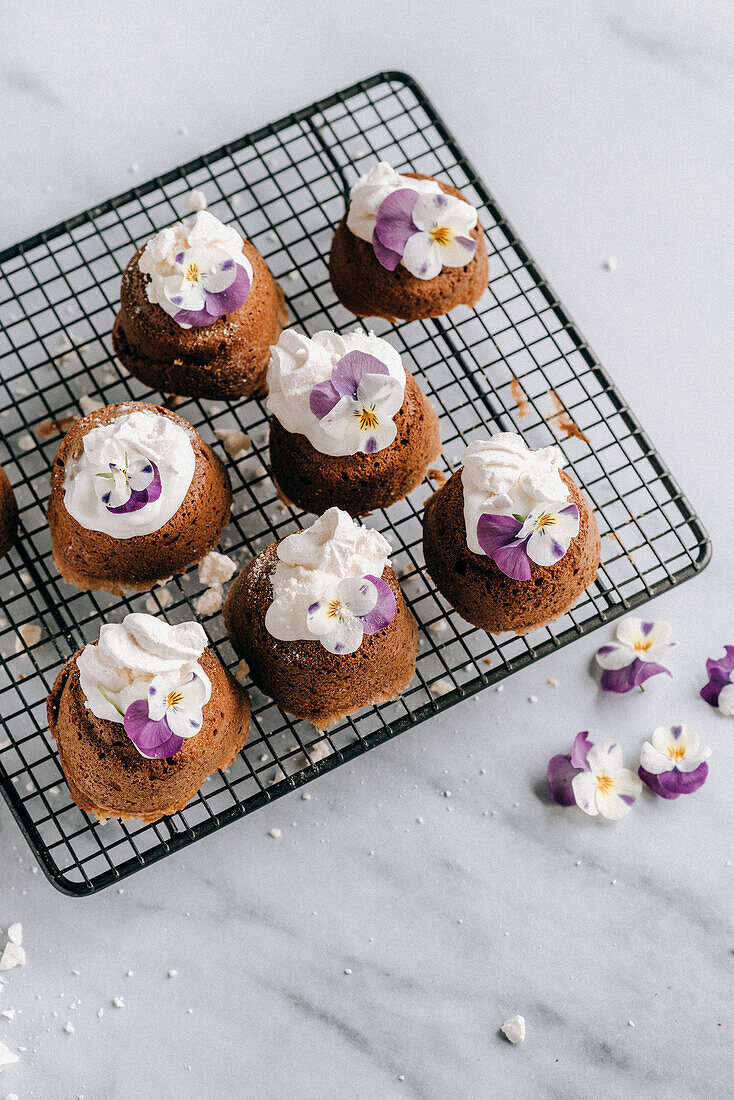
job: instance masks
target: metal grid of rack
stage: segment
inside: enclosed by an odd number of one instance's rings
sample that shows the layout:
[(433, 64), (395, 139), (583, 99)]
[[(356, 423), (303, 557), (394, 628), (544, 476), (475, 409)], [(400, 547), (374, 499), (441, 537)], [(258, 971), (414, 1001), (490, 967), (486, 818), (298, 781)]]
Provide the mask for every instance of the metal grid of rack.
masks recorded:
[[(73, 896), (93, 893), (271, 801), (665, 591), (703, 569), (710, 555), (706, 533), (653, 446), (421, 89), (405, 74), (383, 72), (15, 246), (0, 255), (0, 456), (21, 508), (21, 536), (0, 567), (0, 712), (4, 728), (0, 745), (0, 783), (3, 794), (43, 869), (55, 886)], [(487, 635), (469, 626), (446, 605), (422, 570), (421, 510), (436, 485), (427, 481), (406, 500), (367, 520), (386, 534), (395, 549), (392, 561), (420, 627), (420, 649), (416, 677), (397, 701), (363, 710), (325, 734), (289, 718), (254, 687), (250, 740), (234, 765), (210, 778), (184, 811), (157, 823), (98, 823), (71, 803), (46, 721), (45, 698), (66, 657), (97, 636), (102, 622), (134, 610), (154, 611), (175, 622), (194, 617), (193, 601), (202, 589), (195, 569), (147, 595), (122, 598), (77, 590), (63, 582), (53, 566), (45, 514), (50, 466), (65, 424), (90, 400), (105, 404), (131, 399), (162, 400), (116, 365), (110, 342), (122, 271), (137, 245), (184, 214), (189, 189), (204, 189), (212, 213), (237, 226), (257, 246), (285, 292), (292, 325), (308, 332), (352, 329), (356, 320), (334, 299), (326, 264), (333, 227), (341, 216), (350, 184), (378, 158), (452, 182), (478, 207), (489, 250), (490, 285), (476, 309), (458, 308), (448, 318), (394, 325), (379, 320), (368, 326), (394, 343), (440, 414), (444, 452), (438, 467), (446, 473), (458, 463), (468, 439), (497, 430), (519, 430), (533, 448), (557, 442), (597, 513), (604, 556), (597, 580), (566, 617), (525, 637)], [(221, 546), (240, 563), (310, 519), (279, 501), (267, 473), (267, 417), (261, 403), (185, 399), (176, 409), (216, 448), (229, 467), (236, 503)], [(253, 450), (237, 464), (228, 459), (214, 432), (237, 425), (252, 435)], [(203, 621), (213, 647), (225, 664), (237, 665), (219, 614)], [(26, 627), (41, 626), (38, 642)]]

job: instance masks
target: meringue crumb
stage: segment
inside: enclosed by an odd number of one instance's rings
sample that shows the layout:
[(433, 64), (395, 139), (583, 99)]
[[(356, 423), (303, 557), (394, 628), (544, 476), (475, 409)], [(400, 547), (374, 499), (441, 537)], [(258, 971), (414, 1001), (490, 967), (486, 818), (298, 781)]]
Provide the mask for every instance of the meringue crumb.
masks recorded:
[(603, 268), (609, 271), (616, 270), (617, 266), (617, 260), (613, 257), (609, 257), (603, 264)]
[(236, 571), (237, 565), (235, 561), (228, 556), (212, 550), (198, 564), (198, 574), (200, 582), (209, 587), (222, 584), (228, 581)]
[(33, 438), (30, 434), (23, 434), (18, 440), (18, 445), (21, 451), (29, 451), (35, 447), (35, 442)]
[(0, 1040), (0, 1071), (1, 1071), (11, 1065), (19, 1062), (19, 1056), (13, 1052)]
[(16, 1010), (11, 1008), (10, 1009), (2, 1010), (0, 1014), (2, 1016), (10, 1021), (14, 1019), (16, 1014)]
[(502, 693), (504, 689), (504, 685), (500, 684), (495, 687), (495, 691), (498, 693)]
[(301, 794), (301, 799), (304, 800), (311, 800), (311, 794), (306, 791)]
[(17, 632), (18, 636), (15, 642), (15, 652), (18, 653), (22, 652), (24, 648), (30, 648), (35, 645), (40, 641), (42, 632), (40, 624), (35, 623), (27, 623), (19, 626)]
[(534, 695), (530, 695), (529, 697), (528, 695), (528, 702), (531, 703), (537, 703), (538, 701), (538, 697)]
[(100, 1007), (97, 1011), (97, 1017), (98, 1019), (102, 1019), (104, 1012), (103, 1008)]
[(155, 596), (151, 593), (147, 598), (145, 604), (146, 610), (151, 614), (156, 614), (159, 610), (163, 610), (171, 606), (174, 601), (174, 596), (165, 586), (155, 591)]
[(117, 996), (112, 999), (112, 1005), (117, 1008), (120, 1009), (124, 1008), (124, 1000), (121, 996)]
[(269, 836), (275, 839), (279, 839), (282, 835), (281, 830), (277, 828), (272, 828), (269, 832)]
[(632, 1020), (628, 1020), (628, 1026), (632, 1028), (633, 1028), (636, 1026), (634, 1022)]
[(344, 970), (344, 974), (346, 975), (350, 975), (352, 974), (352, 970), (347, 968), (347, 969)]
[(73, 1026), (70, 1021), (67, 1021), (63, 1027), (63, 1030), (65, 1033), (70, 1035), (75, 1033), (75, 1030)]
[(186, 203), (186, 207), (189, 212), (199, 212), (207, 209), (208, 203), (206, 196), (201, 190), (192, 190), (187, 197)]
[(5, 946), (0, 962), (0, 971), (8, 970), (13, 968), (18, 965), (24, 966), (26, 962), (26, 956), (24, 948), (20, 945), (9, 941)]
[(14, 944), (20, 946), (22, 943), (23, 934), (22, 925), (20, 922), (15, 922), (9, 926), (7, 933), (8, 939)]
[(251, 449), (252, 443), (249, 435), (237, 429), (218, 429), (214, 433), (222, 443), (226, 452), (233, 460), (238, 461)]
[(551, 686), (556, 687), (559, 685), (559, 681), (554, 677), (549, 677), (547, 681), (547, 683)]
[(241, 683), (245, 681), (248, 678), (250, 670), (248, 663), (243, 658), (238, 664), (235, 674), (236, 679)]
[(213, 615), (221, 609), (223, 601), (223, 594), (220, 586), (209, 588), (194, 601), (194, 608), (197, 614), (203, 617), (207, 617)]
[(176, 969), (172, 969), (168, 971), (167, 977), (170, 979), (174, 978), (178, 976), (178, 972)]
[(449, 680), (442, 679), (437, 681), (430, 686), (430, 692), (435, 697), (440, 697), (445, 695), (453, 690), (453, 686)]
[(84, 415), (86, 416), (105, 407), (104, 403), (87, 395), (82, 395), (79, 399), (79, 405)]
[(518, 1014), (504, 1022), (500, 1030), (512, 1044), (516, 1044), (525, 1040), (526, 1034), (526, 1026), (524, 1017)]

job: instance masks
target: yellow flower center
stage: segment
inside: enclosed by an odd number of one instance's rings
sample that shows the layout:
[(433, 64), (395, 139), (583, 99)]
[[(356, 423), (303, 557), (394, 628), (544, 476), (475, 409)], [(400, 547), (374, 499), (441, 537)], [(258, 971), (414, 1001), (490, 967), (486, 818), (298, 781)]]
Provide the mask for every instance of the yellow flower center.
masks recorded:
[(614, 787), (614, 781), (612, 777), (603, 774), (596, 777), (596, 784), (598, 792), (605, 796), (610, 793)]
[(174, 707), (180, 704), (183, 699), (183, 694), (177, 690), (173, 690), (168, 694), (166, 702), (168, 707)]
[(686, 750), (684, 746), (677, 746), (670, 745), (667, 750), (669, 756), (673, 761), (678, 761), (684, 758), (686, 753)]
[(199, 282), (199, 271), (198, 264), (192, 262), (187, 266), (185, 276), (188, 281), (195, 282)]
[(536, 521), (536, 529), (543, 529), (555, 525), (557, 521), (556, 517), (552, 512), (540, 515)]
[(379, 422), (374, 410), (369, 408), (363, 407), (359, 412), (359, 419), (360, 429), (363, 431), (375, 430), (378, 426)]
[(327, 606), (327, 615), (331, 618), (338, 618), (340, 619), (344, 617), (344, 607), (341, 601), (335, 599), (330, 601)]
[(440, 246), (445, 247), (451, 242), (452, 236), (451, 230), (445, 226), (437, 226), (430, 231), (430, 235), (434, 242)]
[(632, 648), (637, 652), (644, 652), (648, 651), (651, 647), (653, 642), (640, 639), (635, 641)]

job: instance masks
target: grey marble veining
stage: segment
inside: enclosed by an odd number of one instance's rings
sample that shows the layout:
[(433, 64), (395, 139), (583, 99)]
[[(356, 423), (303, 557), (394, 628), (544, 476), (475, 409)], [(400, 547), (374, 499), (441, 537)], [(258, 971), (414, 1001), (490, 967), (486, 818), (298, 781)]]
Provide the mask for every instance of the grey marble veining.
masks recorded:
[[(1, 975), (0, 1008), (19, 1011), (13, 1021), (0, 1017), (0, 1040), (22, 1051), (20, 1064), (0, 1074), (0, 1094), (40, 1100), (306, 1099), (608, 1100), (726, 1098), (734, 1094), (732, 770), (734, 766), (734, 722), (717, 717), (698, 697), (706, 658), (734, 639), (730, 545), (732, 508), (730, 220), (733, 11), (723, 1), (693, 8), (680, 0), (647, 3), (477, 3), (361, 6), (328, 0), (313, 11), (292, 3), (267, 8), (223, 3), (206, 12), (186, 0), (103, 13), (93, 4), (3, 4), (0, 68), (3, 108), (3, 246), (378, 68), (403, 67), (424, 83), (677, 475), (714, 538), (714, 562), (701, 577), (656, 601), (650, 614), (673, 622), (679, 642), (672, 680), (660, 679), (632, 698), (601, 698), (588, 666), (601, 634), (582, 641), (309, 786), (310, 800), (289, 797), (96, 898), (74, 902), (55, 893), (38, 872), (8, 812), (0, 806), (0, 927), (22, 920), (29, 963)], [(647, 794), (623, 823), (602, 824), (550, 804), (543, 777), (547, 760), (582, 729), (621, 740), (630, 763), (655, 724), (689, 721), (713, 749), (709, 781), (698, 794), (667, 805)], [(517, 1011), (527, 1020), (527, 1041), (513, 1048), (497, 1031)]]

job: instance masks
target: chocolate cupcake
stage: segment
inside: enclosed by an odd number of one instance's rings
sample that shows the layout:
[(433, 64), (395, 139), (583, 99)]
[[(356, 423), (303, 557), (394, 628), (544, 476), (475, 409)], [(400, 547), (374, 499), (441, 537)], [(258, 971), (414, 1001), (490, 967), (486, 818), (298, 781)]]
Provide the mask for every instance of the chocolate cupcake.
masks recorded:
[(286, 711), (325, 729), (362, 707), (394, 699), (414, 675), (417, 652), (417, 629), (393, 571), (387, 566), (390, 545), (380, 533), (361, 527), (344, 512), (332, 507), (309, 528), (268, 546), (238, 575), (229, 592), (223, 611), (227, 631), (235, 651), (248, 662), (253, 680)]
[(17, 535), (18, 521), (18, 511), (16, 499), (11, 485), (6, 473), (0, 464), (0, 559), (8, 553), (15, 541)]
[(532, 452), (516, 433), (498, 433), (489, 440), (474, 441), (465, 451), (464, 464), (427, 502), (424, 518), (423, 543), (426, 568), (440, 592), (469, 623), (492, 634), (510, 630), (521, 634), (551, 622), (566, 613), (595, 578), (600, 560), (600, 540), (597, 524), (588, 502), (574, 481), (561, 470), (561, 453), (553, 446)]
[(158, 391), (188, 396), (230, 399), (264, 393), (270, 345), (276, 342), (287, 317), (283, 296), (258, 251), (235, 230), (224, 224), (207, 211), (200, 211), (188, 219), (161, 231), (134, 254), (121, 279), (121, 306), (111, 335), (116, 354), (130, 373)]
[(219, 541), (222, 530), (229, 521), (232, 493), (228, 475), (220, 461), (187, 421), (165, 408), (136, 402), (107, 406), (81, 419), (67, 433), (53, 462), (48, 513), (54, 561), (63, 578), (80, 589), (102, 589), (119, 595), (127, 589), (146, 590), (202, 559)]
[(325, 331), (310, 337), (286, 329), (273, 351), (268, 372), (269, 395), (271, 475), (284, 497), (305, 510), (319, 514), (331, 507), (342, 508), (353, 516), (365, 515), (377, 508), (386, 508), (408, 494), (422, 481), (429, 465), (441, 451), (439, 425), (436, 413), (402, 363), (399, 354), (387, 341), (358, 330), (344, 336)]
[(397, 318), (408, 321), (442, 315), (462, 304), (473, 307), (482, 295), (488, 284), (488, 259), (483, 230), (477, 219), (477, 211), (456, 188), (424, 175), (413, 173), (398, 174), (386, 163), (381, 161), (352, 186), (349, 207), (337, 228), (331, 247), (329, 269), (332, 286), (342, 305), (358, 316), (378, 316), (394, 322)]
[(61, 763), (73, 799), (81, 809), (104, 820), (138, 818), (150, 822), (183, 809), (211, 773), (232, 763), (246, 741), (250, 712), (249, 696), (207, 647), (206, 633), (198, 623), (189, 622), (173, 626), (148, 614), (128, 614), (121, 624), (103, 624), (98, 642), (90, 643), (68, 660), (56, 680), (47, 702), (49, 729), (57, 744)]

